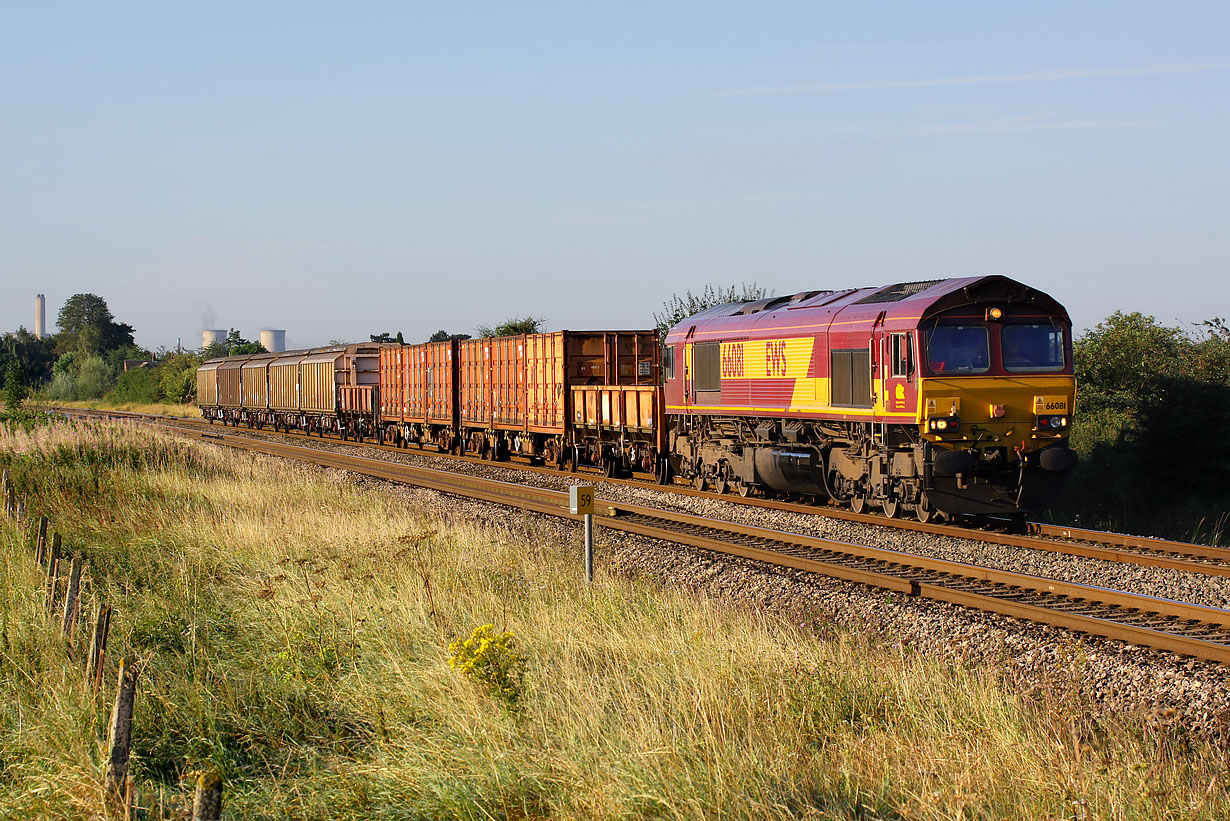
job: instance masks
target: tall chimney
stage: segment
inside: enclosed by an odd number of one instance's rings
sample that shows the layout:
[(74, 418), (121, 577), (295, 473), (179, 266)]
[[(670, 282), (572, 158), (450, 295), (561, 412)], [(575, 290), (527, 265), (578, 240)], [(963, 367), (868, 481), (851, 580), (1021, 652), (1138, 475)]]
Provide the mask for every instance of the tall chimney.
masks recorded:
[(45, 298), (44, 294), (37, 294), (35, 301), (35, 313), (34, 334), (37, 339), (42, 339), (45, 335)]

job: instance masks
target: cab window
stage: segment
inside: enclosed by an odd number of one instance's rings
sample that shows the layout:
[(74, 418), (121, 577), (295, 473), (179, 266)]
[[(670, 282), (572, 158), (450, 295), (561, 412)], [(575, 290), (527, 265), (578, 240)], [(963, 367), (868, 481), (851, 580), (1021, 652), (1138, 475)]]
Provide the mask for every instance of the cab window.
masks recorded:
[(966, 374), (987, 372), (990, 366), (989, 343), (987, 329), (983, 326), (957, 325), (936, 325), (926, 333), (926, 360), (929, 370), (935, 374)]
[(1001, 333), (1002, 360), (1004, 368), (1011, 372), (1050, 372), (1061, 371), (1065, 366), (1065, 329), (1047, 324), (1014, 324), (1003, 326)]
[(675, 378), (675, 365), (674, 350), (673, 346), (664, 346), (662, 354), (662, 361), (666, 379), (671, 379)]
[(911, 338), (909, 334), (890, 334), (890, 351), (891, 373), (893, 377), (909, 378), (913, 370), (913, 360)]

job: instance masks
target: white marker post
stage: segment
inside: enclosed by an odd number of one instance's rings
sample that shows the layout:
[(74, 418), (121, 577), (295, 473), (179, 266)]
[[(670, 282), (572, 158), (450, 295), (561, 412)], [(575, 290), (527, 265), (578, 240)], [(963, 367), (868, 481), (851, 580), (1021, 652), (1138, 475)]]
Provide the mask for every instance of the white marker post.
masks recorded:
[(569, 491), (569, 507), (571, 515), (584, 515), (584, 559), (586, 583), (593, 583), (593, 534), (594, 488), (590, 486), (570, 486)]

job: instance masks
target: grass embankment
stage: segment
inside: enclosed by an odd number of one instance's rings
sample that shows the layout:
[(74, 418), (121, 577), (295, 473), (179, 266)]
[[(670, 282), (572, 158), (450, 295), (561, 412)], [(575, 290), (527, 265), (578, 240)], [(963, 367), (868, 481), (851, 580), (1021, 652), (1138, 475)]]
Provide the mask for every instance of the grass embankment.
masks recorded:
[(55, 401), (46, 400), (27, 403), (27, 409), (33, 411), (53, 407), (60, 407), (93, 410), (107, 410), (189, 418), (200, 418), (200, 409), (194, 404), (117, 402), (98, 399), (93, 400)]
[[(32, 508), (66, 530), (66, 544), (83, 545), (98, 589), (116, 605), (111, 646), (146, 656), (136, 708), (134, 774), (141, 794), (183, 794), (182, 774), (203, 765), (220, 768), (226, 780), (228, 818), (966, 818), (1220, 818), (1230, 813), (1222, 750), (1153, 734), (1132, 722), (1097, 725), (1074, 689), (1060, 683), (1025, 697), (1000, 684), (993, 670), (947, 666), (843, 632), (601, 574), (591, 590), (578, 581), (575, 538), (562, 545), (539, 522), (511, 512), (502, 526), (446, 525), (404, 499), (310, 468), (123, 427), (85, 428), (64, 425), (0, 437), (0, 458)], [(0, 532), (0, 818), (98, 817), (107, 700), (93, 701), (55, 631), (42, 619), (40, 578), (20, 535), (6, 523)], [(448, 644), (486, 622), (513, 633), (527, 668), (508, 698), (450, 668)]]

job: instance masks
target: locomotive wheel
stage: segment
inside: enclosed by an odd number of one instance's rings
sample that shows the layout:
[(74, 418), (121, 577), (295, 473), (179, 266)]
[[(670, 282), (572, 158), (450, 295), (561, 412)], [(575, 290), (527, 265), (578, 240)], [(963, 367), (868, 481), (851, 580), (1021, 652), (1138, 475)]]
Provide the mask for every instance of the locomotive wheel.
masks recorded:
[(706, 483), (705, 478), (701, 475), (697, 475), (692, 481), (693, 487), (698, 491), (704, 491)]
[(850, 499), (850, 506), (855, 513), (861, 514), (867, 511), (868, 504), (868, 500), (866, 495), (861, 493), (855, 492)]
[(915, 508), (915, 515), (919, 522), (927, 523), (938, 518), (938, 512), (929, 502), (925, 493), (922, 494), (918, 503)]
[(898, 518), (901, 514), (902, 510), (902, 504), (899, 499), (891, 498), (893, 499), (885, 499), (882, 506), (883, 513), (887, 518), (894, 519)]
[(747, 498), (751, 496), (754, 491), (754, 486), (740, 480), (736, 480), (735, 487), (736, 491), (740, 497)]
[(719, 494), (724, 494), (728, 492), (729, 488), (729, 482), (724, 478), (715, 479), (713, 490)]

